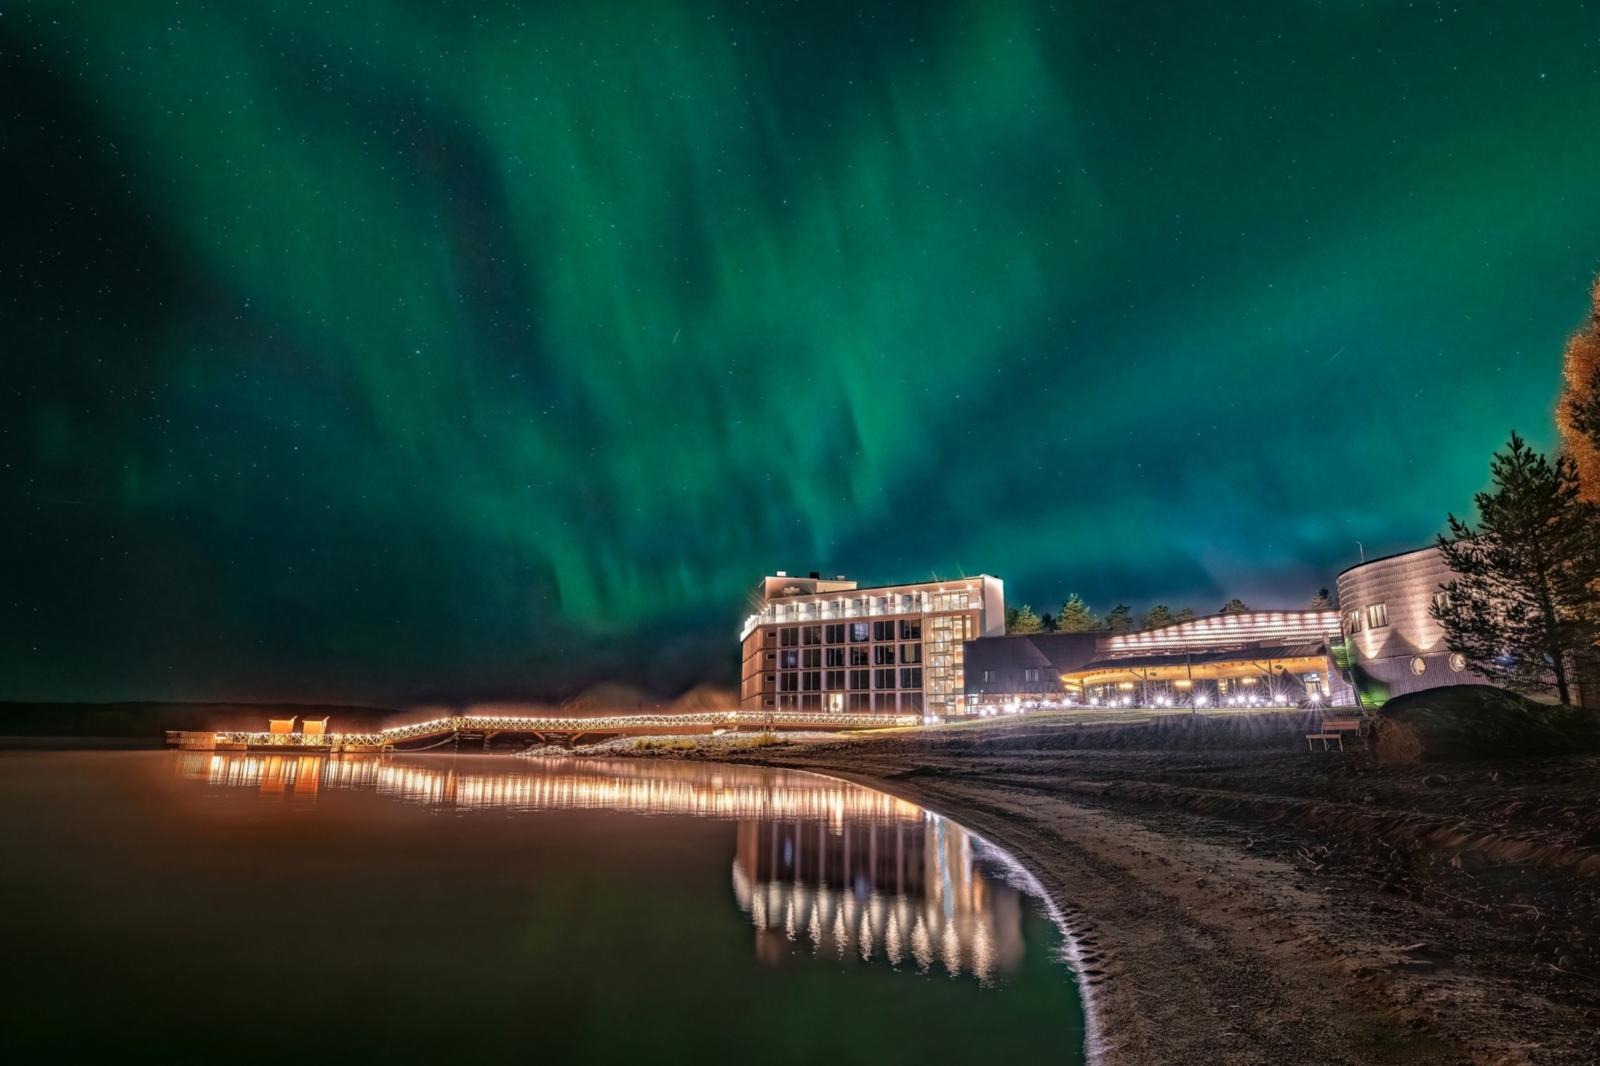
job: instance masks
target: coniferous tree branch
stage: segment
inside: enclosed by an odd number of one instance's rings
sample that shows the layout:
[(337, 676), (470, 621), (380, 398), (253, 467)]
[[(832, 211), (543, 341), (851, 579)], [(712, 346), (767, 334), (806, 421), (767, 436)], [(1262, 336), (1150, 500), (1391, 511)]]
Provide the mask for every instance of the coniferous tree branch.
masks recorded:
[(1445, 629), (1447, 647), (1459, 654), (1482, 676), (1519, 692), (1555, 692), (1562, 703), (1570, 703), (1573, 668), (1592, 656), (1600, 628), (1592, 592), (1600, 576), (1600, 512), (1580, 498), (1576, 467), (1568, 455), (1551, 462), (1513, 432), (1506, 450), (1495, 455), (1491, 464), (1492, 489), (1475, 495), (1479, 519), (1476, 528), (1450, 514), (1447, 534), (1439, 537), (1439, 551), (1456, 576), (1442, 587), (1445, 596), (1431, 610)]

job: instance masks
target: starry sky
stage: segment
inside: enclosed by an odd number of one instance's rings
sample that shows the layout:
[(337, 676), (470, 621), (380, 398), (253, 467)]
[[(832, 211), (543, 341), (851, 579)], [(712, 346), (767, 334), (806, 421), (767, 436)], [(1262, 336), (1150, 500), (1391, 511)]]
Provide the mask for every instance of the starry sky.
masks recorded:
[(1328, 2), (618, 3), (27, 1), (0, 9), (0, 355), (1, 698), (558, 698), (606, 678), (665, 693), (734, 677), (736, 631), (760, 574), (817, 569), (877, 582), (988, 571), (1041, 609), (1077, 590), (1094, 604), (1298, 605), (1357, 557), (1423, 544), (1486, 480), (1488, 455), (1514, 427), (1548, 448), (1563, 338), (1579, 322), (1600, 254), (1600, 15), (1595, 4)]

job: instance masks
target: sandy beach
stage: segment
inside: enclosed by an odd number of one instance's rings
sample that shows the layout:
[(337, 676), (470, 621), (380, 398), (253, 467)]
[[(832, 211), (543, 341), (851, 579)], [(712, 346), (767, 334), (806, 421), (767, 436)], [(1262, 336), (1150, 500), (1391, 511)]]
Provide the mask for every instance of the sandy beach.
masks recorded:
[(1298, 715), (1223, 722), (1168, 720), (1137, 726), (1087, 726), (1031, 721), (761, 746), (715, 744), (640, 753), (719, 759), (815, 770), (871, 784), (946, 814), (1008, 849), (1032, 870), (1079, 937), (1103, 1063), (1591, 1063), (1600, 1058), (1600, 812), (1592, 802), (1600, 759), (1582, 758), (1393, 769), (1378, 767), (1365, 753), (1306, 753)]

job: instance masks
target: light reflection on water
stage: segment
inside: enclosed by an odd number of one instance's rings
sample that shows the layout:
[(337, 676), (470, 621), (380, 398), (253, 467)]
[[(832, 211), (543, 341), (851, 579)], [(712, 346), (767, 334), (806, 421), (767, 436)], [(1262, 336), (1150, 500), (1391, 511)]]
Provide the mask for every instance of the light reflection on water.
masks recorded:
[(399, 759), (262, 754), (188, 753), (179, 756), (178, 774), (216, 786), (254, 789), (266, 793), (313, 797), (325, 789), (369, 791), (412, 803), (465, 810), (502, 809), (525, 811), (603, 810), (650, 815), (682, 815), (727, 819), (765, 818), (819, 820), (841, 829), (847, 820), (921, 822), (925, 812), (914, 804), (862, 787), (809, 774), (741, 767), (650, 761), (611, 760), (512, 761), (504, 759), (454, 760), (444, 766)]
[(245, 789), (309, 801), (330, 790), (366, 791), (407, 803), (457, 811), (600, 811), (734, 820), (739, 823), (731, 876), (735, 902), (754, 927), (756, 958), (778, 964), (794, 949), (840, 961), (879, 962), (924, 973), (939, 969), (951, 976), (970, 974), (986, 987), (1019, 968), (1024, 951), (1022, 894), (996, 869), (988, 846), (959, 826), (892, 795), (818, 775), (761, 768), (652, 761), (452, 759), (442, 765), (404, 759), (232, 753), (183, 753), (177, 761), (178, 776), (222, 789)]
[(299, 753), (65, 752), (0, 755), (0, 940), (12, 981), (0, 1043), (16, 1061), (120, 1061), (134, 1047), (185, 1059), (518, 1062), (858, 1062), (896, 1064), (1084, 1061), (1084, 1006), (1063, 956), (1062, 924), (1010, 858), (949, 821), (871, 789), (801, 772), (665, 761), (523, 760), (500, 756), (315, 757)]

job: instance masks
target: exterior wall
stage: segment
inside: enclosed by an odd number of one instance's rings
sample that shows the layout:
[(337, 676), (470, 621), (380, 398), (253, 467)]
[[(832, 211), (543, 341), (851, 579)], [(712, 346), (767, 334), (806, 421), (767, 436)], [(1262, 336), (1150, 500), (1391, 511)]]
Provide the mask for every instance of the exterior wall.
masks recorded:
[(1099, 642), (1106, 634), (1093, 632), (990, 636), (967, 643), (966, 650), (965, 694), (969, 704), (1004, 702), (1014, 697), (1057, 700), (1065, 695), (1060, 675), (1079, 668), (1096, 656)]
[(1221, 705), (1238, 682), (1240, 693), (1262, 691), (1251, 687), (1263, 679), (1282, 683), (1270, 687), (1294, 691), (1296, 685), (1313, 690), (1334, 705), (1354, 702), (1354, 696), (1327, 652), (1340, 639), (1338, 611), (1292, 610), (1215, 615), (1144, 631), (1123, 633), (1097, 632), (1004, 636), (973, 641), (967, 648), (966, 700), (972, 706), (1038, 699), (1121, 700), (1125, 690), (1132, 697), (1181, 703), (1203, 694), (1212, 705)]
[(757, 594), (760, 609), (746, 621), (742, 638), (741, 709), (826, 709), (944, 715), (959, 712), (962, 699), (966, 641), (1004, 629), (1003, 584), (996, 578), (982, 575), (953, 581), (861, 588), (841, 579), (807, 586), (807, 579), (764, 580)]
[(1488, 682), (1453, 658), (1446, 646), (1443, 627), (1429, 614), (1436, 595), (1442, 595), (1441, 586), (1453, 578), (1436, 547), (1429, 547), (1357, 565), (1338, 575), (1337, 584), (1343, 630), (1355, 661), (1366, 674), (1386, 687), (1388, 697), (1453, 684), (1484, 684)]

